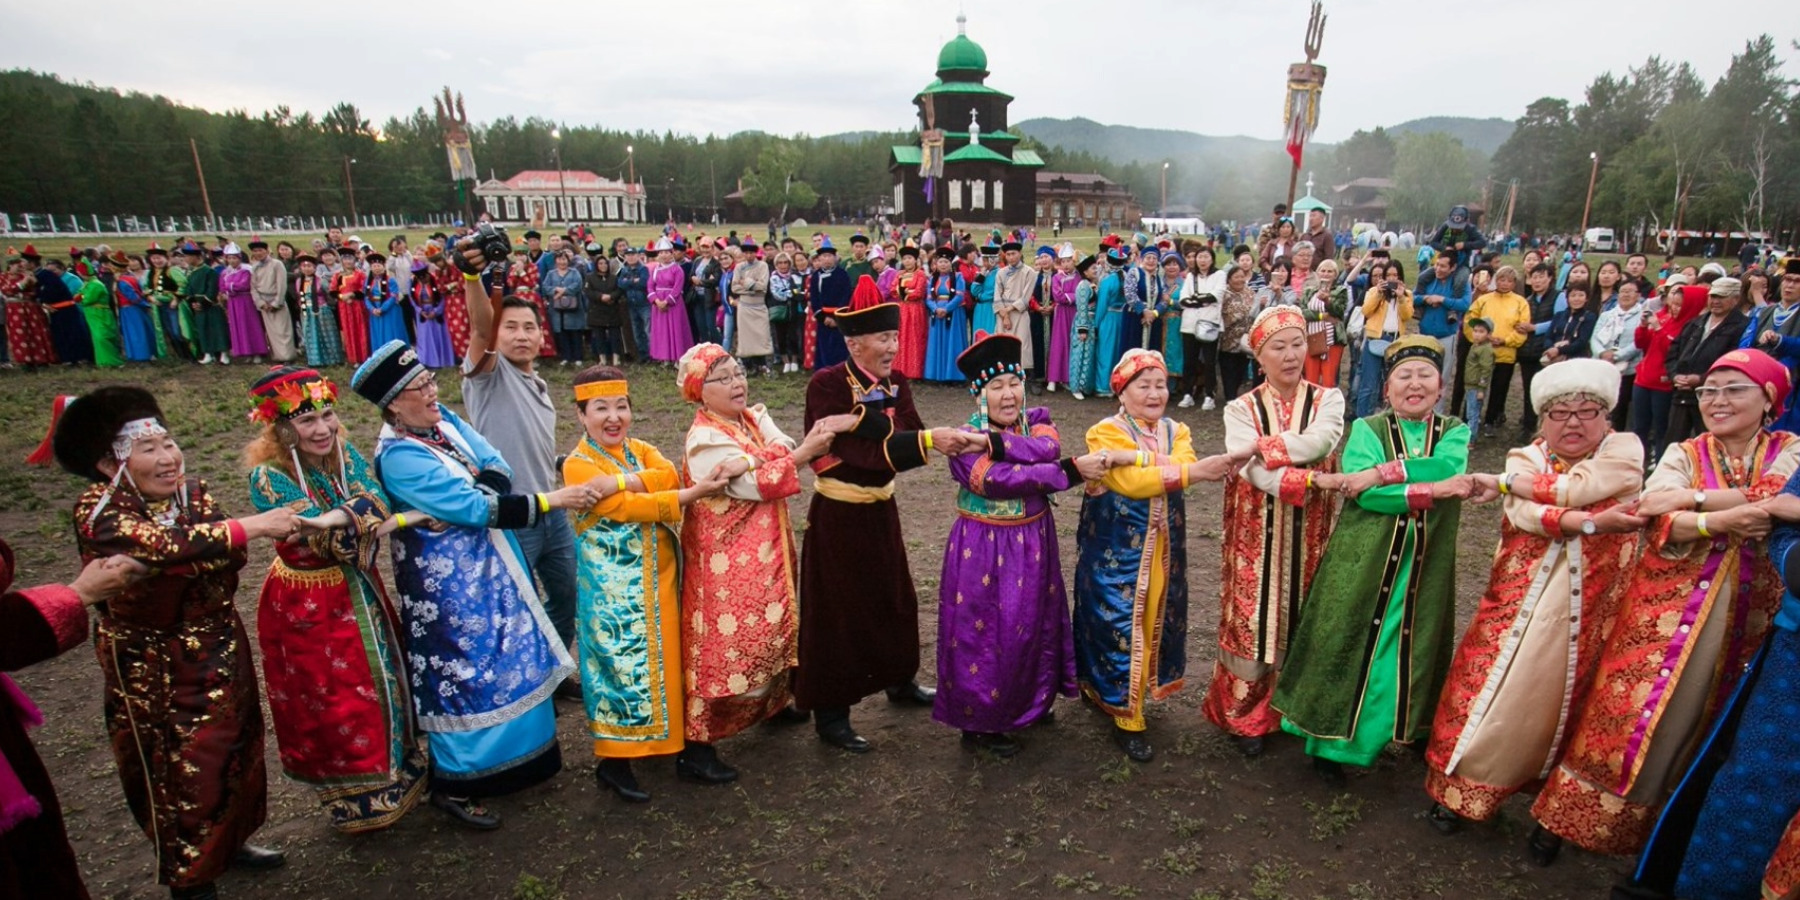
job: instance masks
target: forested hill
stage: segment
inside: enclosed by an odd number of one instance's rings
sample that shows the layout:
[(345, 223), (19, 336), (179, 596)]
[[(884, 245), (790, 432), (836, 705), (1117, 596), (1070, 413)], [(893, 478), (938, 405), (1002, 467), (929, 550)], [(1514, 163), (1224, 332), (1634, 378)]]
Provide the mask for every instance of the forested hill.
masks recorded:
[[(1084, 118), (1063, 119), (1035, 118), (1015, 123), (1015, 129), (1048, 145), (1094, 154), (1121, 163), (1158, 161), (1175, 157), (1227, 157), (1280, 150), (1280, 140), (1237, 136), (1211, 136), (1183, 130), (1142, 128), (1119, 125), (1106, 125)], [(1385, 127), (1389, 134), (1441, 132), (1490, 157), (1512, 133), (1515, 124), (1505, 119), (1433, 116)], [(1312, 146), (1321, 150), (1331, 145), (1320, 142)]]

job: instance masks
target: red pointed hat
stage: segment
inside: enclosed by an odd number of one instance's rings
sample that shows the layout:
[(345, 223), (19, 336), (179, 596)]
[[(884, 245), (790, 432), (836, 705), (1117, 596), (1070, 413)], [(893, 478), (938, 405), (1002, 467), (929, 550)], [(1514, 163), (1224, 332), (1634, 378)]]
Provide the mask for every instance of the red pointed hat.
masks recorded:
[(851, 309), (856, 310), (863, 310), (882, 303), (882, 298), (879, 290), (872, 279), (867, 275), (861, 275), (854, 289), (851, 300)]

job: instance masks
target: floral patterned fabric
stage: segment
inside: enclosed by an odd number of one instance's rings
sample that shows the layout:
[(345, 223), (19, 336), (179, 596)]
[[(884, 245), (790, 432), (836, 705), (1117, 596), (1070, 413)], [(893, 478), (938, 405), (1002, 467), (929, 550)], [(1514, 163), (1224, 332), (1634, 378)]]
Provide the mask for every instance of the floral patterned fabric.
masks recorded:
[(509, 471), (493, 447), (454, 413), (440, 406), (442, 447), (384, 426), (376, 454), (382, 486), (397, 508), (420, 510), (446, 526), (441, 532), (414, 528), (397, 531), (392, 550), (414, 706), (420, 729), (432, 734), (433, 784), (487, 796), (531, 785), (560, 769), (550, 697), (556, 685), (575, 668), (551, 626), (513, 535), (486, 525), (492, 494), (473, 480), (477, 470)]
[(266, 811), (264, 732), (250, 643), (233, 601), (245, 555), (243, 530), (228, 519), (199, 479), (189, 479), (175, 498), (150, 504), (124, 484), (99, 508), (106, 484), (91, 485), (76, 502), (77, 543), (84, 562), (122, 553), (151, 566), (151, 575), (125, 589), (103, 607), (95, 632), (95, 650), (102, 669), (105, 720), (125, 797), (136, 820), (153, 841), (159, 882), (180, 888), (214, 881), (227, 869), (233, 854), (263, 823)]
[(258, 603), (258, 639), (282, 768), (289, 777), (317, 789), (335, 827), (348, 833), (371, 830), (395, 823), (421, 798), (426, 767), (413, 721), (398, 617), (374, 562), (379, 543), (373, 532), (388, 515), (387, 503), (362, 454), (346, 444), (344, 478), (308, 468), (304, 488), (282, 467), (265, 463), (250, 472), (250, 497), (259, 511), (285, 506), (312, 517), (339, 508), (350, 513), (353, 526), (278, 546)]
[(686, 438), (686, 480), (697, 480), (733, 458), (750, 457), (757, 467), (731, 480), (725, 494), (694, 502), (683, 521), (682, 645), (686, 682), (686, 734), (689, 740), (710, 742), (731, 736), (779, 711), (791, 700), (790, 674), (798, 659), (797, 558), (787, 500), (801, 491), (792, 451), (795, 445), (759, 404), (732, 421), (700, 409)]
[(596, 756), (622, 758), (669, 754), (683, 748), (679, 571), (680, 550), (676, 529), (681, 519), (676, 468), (651, 445), (630, 439), (614, 451), (585, 437), (564, 463), (564, 482), (577, 485), (599, 477), (637, 474), (646, 490), (616, 492), (575, 519), (578, 586), (576, 615), (584, 700)]

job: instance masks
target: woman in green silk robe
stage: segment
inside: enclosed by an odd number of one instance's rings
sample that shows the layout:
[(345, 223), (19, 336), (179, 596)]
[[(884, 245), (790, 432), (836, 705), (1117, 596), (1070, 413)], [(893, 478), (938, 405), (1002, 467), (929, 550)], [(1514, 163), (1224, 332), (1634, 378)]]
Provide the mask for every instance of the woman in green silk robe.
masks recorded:
[(1414, 336), (1395, 341), (1386, 352), (1388, 410), (1353, 423), (1339, 474), (1317, 473), (1314, 485), (1338, 489), (1356, 499), (1344, 507), (1298, 619), (1273, 706), (1284, 716), (1283, 729), (1303, 737), (1318, 772), (1333, 784), (1343, 781), (1342, 763), (1370, 767), (1390, 741), (1409, 743), (1427, 738), (1455, 641), (1455, 551), (1461, 501), (1472, 494), (1473, 482), (1465, 473), (1470, 429), (1458, 419), (1433, 414), (1442, 386), (1439, 369), (1444, 351), (1434, 338)]

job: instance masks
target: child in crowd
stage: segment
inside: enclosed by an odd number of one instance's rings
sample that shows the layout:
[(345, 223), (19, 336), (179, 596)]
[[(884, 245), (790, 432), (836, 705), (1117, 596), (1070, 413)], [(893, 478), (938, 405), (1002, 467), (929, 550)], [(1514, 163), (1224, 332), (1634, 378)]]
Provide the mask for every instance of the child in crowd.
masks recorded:
[(1472, 318), (1467, 324), (1471, 342), (1462, 373), (1465, 392), (1464, 422), (1469, 426), (1471, 440), (1478, 438), (1484, 403), (1494, 368), (1495, 358), (1494, 349), (1490, 339), (1493, 324), (1485, 318)]

